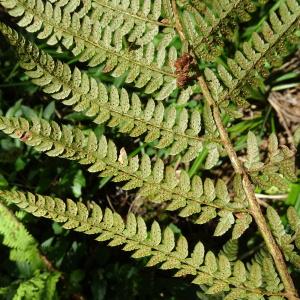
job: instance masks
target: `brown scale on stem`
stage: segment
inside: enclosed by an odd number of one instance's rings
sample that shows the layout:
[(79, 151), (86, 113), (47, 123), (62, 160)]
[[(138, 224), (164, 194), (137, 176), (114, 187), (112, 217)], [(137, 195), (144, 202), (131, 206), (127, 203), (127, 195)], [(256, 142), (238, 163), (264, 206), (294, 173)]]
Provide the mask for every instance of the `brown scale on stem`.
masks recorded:
[(174, 64), (174, 65), (176, 69), (175, 73), (177, 77), (177, 86), (182, 88), (183, 87), (192, 80), (196, 78), (193, 71), (196, 65), (196, 62), (193, 56), (188, 53), (184, 53), (181, 57), (178, 58)]

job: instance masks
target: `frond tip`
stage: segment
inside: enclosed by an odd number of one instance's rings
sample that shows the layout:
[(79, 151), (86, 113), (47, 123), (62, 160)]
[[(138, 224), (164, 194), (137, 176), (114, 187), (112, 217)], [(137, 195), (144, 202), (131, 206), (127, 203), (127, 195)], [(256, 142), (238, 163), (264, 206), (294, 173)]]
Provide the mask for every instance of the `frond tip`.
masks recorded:
[[(264, 290), (263, 279), (266, 275), (263, 268), (257, 263), (252, 264), (248, 271), (243, 263), (238, 260), (232, 266), (225, 254), (220, 254), (218, 257), (209, 250), (206, 254), (202, 242), (196, 244), (192, 252), (188, 251), (188, 243), (185, 237), (180, 235), (177, 239), (170, 227), (162, 230), (157, 222), (153, 221), (149, 234), (147, 231), (147, 227), (143, 219), (130, 213), (125, 223), (120, 215), (107, 208), (103, 211), (96, 203), (91, 203), (87, 206), (80, 202), (76, 203), (69, 198), (65, 202), (58, 198), (19, 192), (1, 191), (0, 196), (3, 200), (9, 201), (38, 217), (45, 217), (63, 223), (63, 227), (88, 234), (97, 234), (96, 241), (109, 241), (109, 246), (122, 246), (124, 251), (131, 251), (134, 258), (149, 257), (148, 266), (160, 265), (160, 269), (177, 269), (175, 276), (181, 276), (192, 275), (194, 284), (208, 286), (207, 294), (217, 294), (221, 293), (228, 294), (225, 299), (237, 299), (248, 296), (274, 295), (281, 296), (282, 285), (279, 283), (268, 286), (268, 290)], [(267, 268), (273, 271), (276, 277), (275, 269)], [(258, 292), (257, 288), (261, 288)]]

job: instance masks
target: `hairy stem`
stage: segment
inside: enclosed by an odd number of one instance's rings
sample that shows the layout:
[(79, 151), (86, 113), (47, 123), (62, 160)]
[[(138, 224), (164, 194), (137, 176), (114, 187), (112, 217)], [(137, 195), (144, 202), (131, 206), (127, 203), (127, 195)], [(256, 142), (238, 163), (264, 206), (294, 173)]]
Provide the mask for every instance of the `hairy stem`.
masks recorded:
[(206, 83), (202, 76), (198, 80), (204, 96), (208, 104), (212, 110), (215, 122), (225, 149), (227, 152), (236, 173), (241, 174), (243, 178), (243, 185), (245, 193), (249, 203), (251, 213), (256, 221), (259, 230), (273, 259), (286, 291), (288, 299), (293, 300), (299, 299), (297, 292), (292, 279), (288, 271), (283, 255), (272, 234), (268, 226), (257, 199), (252, 185), (248, 175), (241, 163), (236, 153), (225, 128), (224, 127), (222, 122), (219, 108), (213, 99), (210, 93)]

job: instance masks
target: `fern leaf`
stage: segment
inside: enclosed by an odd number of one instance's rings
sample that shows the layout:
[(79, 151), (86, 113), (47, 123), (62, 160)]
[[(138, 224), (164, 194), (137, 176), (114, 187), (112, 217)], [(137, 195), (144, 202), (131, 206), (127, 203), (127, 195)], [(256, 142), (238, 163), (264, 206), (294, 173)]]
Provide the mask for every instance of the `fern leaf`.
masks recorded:
[(250, 131), (248, 134), (247, 139), (247, 160), (245, 164), (246, 168), (250, 170), (255, 170), (261, 168), (263, 164), (260, 162), (259, 153), (259, 149), (257, 139), (255, 135), (255, 134)]
[(278, 147), (278, 141), (276, 136), (272, 134), (269, 139), (269, 149), (268, 158), (265, 162), (261, 162), (259, 155), (259, 150), (256, 137), (252, 132), (249, 132), (247, 142), (247, 159), (245, 163), (246, 168), (250, 171), (250, 175), (254, 183), (264, 189), (267, 189), (273, 186), (277, 187), (280, 190), (284, 191), (288, 190), (288, 182), (291, 181), (292, 182), (296, 180), (295, 161), (295, 153), (291, 150), (284, 146)]
[[(62, 8), (58, 3), (52, 5), (49, 1), (45, 4), (39, 0), (30, 1), (26, 0), (2, 0), (1, 3), (13, 17), (22, 17), (18, 24), (31, 32), (36, 32), (39, 39), (46, 39), (48, 44), (52, 46), (60, 44), (71, 50), (74, 56), (79, 55), (79, 61), (88, 62), (91, 67), (103, 64), (103, 72), (111, 72), (112, 76), (118, 77), (122, 75), (126, 76), (126, 83), (132, 83), (139, 88), (144, 88), (147, 94), (156, 92), (156, 99), (162, 100), (168, 97), (176, 88), (175, 62), (177, 58), (177, 49), (170, 44), (176, 35), (171, 22), (167, 25), (156, 20), (161, 16), (161, 1), (157, 0), (152, 3), (147, 0), (140, 6), (138, 1), (133, 1), (131, 6), (123, 7), (116, 2), (91, 1), (90, 10), (84, 9), (78, 12), (68, 9), (68, 5)], [(157, 45), (153, 43), (153, 38), (157, 36), (159, 25), (167, 28), (159, 34), (163, 36)], [(123, 38), (127, 37), (127, 41), (137, 46), (136, 50), (124, 48)], [(167, 14), (163, 11), (162, 18)]]
[(271, 258), (267, 257), (266, 257), (263, 262), (262, 266), (264, 274), (264, 276), (266, 284), (266, 289), (273, 292), (277, 292), (283, 290), (283, 287), (277, 274)]
[(225, 243), (220, 252), (221, 255), (225, 255), (228, 259), (230, 261), (236, 261), (238, 256), (238, 242), (235, 238), (234, 240), (229, 240)]
[(251, 216), (247, 214), (241, 213), (238, 217), (236, 223), (233, 228), (232, 235), (232, 239), (234, 239), (235, 240), (240, 238), (243, 233), (247, 230), (252, 222), (252, 220)]
[(294, 233), (294, 238), (289, 234), (287, 233), (279, 216), (275, 209), (270, 206), (267, 209), (267, 216), (272, 232), (275, 237), (277, 242), (282, 250), (284, 254), (286, 259), (288, 260), (298, 268), (300, 267), (300, 249), (299, 245), (300, 229), (299, 222), (300, 224), (300, 218), (297, 212), (293, 207), (289, 207), (287, 217), (288, 215), (288, 220)]
[[(166, 107), (161, 103), (156, 104), (151, 98), (144, 106), (138, 95), (134, 93), (130, 94), (125, 88), (119, 90), (113, 86), (108, 87), (76, 68), (72, 72), (69, 66), (58, 60), (54, 60), (51, 56), (40, 50), (32, 43), (27, 41), (6, 25), (0, 23), (0, 29), (13, 45), (25, 45), (16, 48), (21, 58), (21, 65), (34, 83), (42, 87), (44, 91), (57, 101), (61, 101), (64, 105), (71, 105), (75, 111), (82, 112), (93, 119), (96, 124), (108, 123), (110, 127), (118, 126), (120, 131), (133, 137), (137, 137), (145, 133), (145, 142), (157, 141), (157, 147), (161, 149), (169, 146), (171, 155), (183, 154), (182, 161), (187, 162), (194, 159), (205, 144), (210, 151), (206, 162), (206, 168), (212, 168), (219, 160), (218, 139), (212, 135), (199, 136), (201, 129), (201, 113), (197, 110), (189, 115), (187, 108), (177, 109), (172, 105)], [(179, 99), (182, 104), (191, 94), (191, 90), (187, 89), (180, 95)]]
[(22, 261), (28, 262), (35, 268), (40, 265), (42, 265), (41, 257), (38, 249), (38, 245), (34, 238), (31, 236), (23, 225), (7, 207), (2, 203), (0, 203), (0, 213), (1, 217), (0, 226), (0, 232), (4, 237), (3, 244), (11, 248), (10, 257), (12, 260), (21, 262)]
[[(97, 234), (96, 240), (101, 241), (109, 241), (109, 246), (113, 246), (122, 245), (124, 251), (133, 251), (132, 256), (136, 258), (145, 257), (151, 257), (147, 265), (151, 266), (159, 264), (162, 269), (178, 269), (176, 276), (181, 276), (189, 274), (193, 276), (193, 283), (201, 285), (204, 284), (208, 286), (210, 294), (216, 294), (220, 292), (228, 292), (230, 283), (242, 290), (247, 294), (252, 294), (256, 292), (256, 287), (261, 287), (260, 293), (268, 295), (268, 290), (264, 290), (262, 283), (264, 275), (260, 266), (255, 262), (250, 268), (250, 272), (247, 272), (243, 263), (239, 261), (239, 268), (231, 266), (227, 257), (223, 254), (218, 258), (210, 251), (205, 253), (202, 242), (198, 242), (190, 254), (186, 239), (181, 235), (177, 240), (169, 226), (162, 231), (157, 223), (153, 223), (151, 231), (155, 229), (156, 242), (153, 244), (153, 234), (147, 234), (147, 227), (142, 218), (129, 214), (126, 224), (121, 217), (121, 216), (107, 208), (104, 213), (98, 205), (92, 202), (88, 209), (83, 203), (76, 203), (69, 199), (65, 202), (58, 198), (45, 197), (29, 193), (1, 191), (0, 196), (3, 200), (13, 202), (18, 206), (34, 215), (41, 216), (42, 211), (44, 217), (63, 223), (63, 227), (88, 234)], [(236, 278), (236, 270), (244, 270), (245, 276), (245, 280), (241, 280), (241, 274)], [(280, 295), (280, 291), (276, 294)]]
[(251, 0), (230, 0), (226, 1), (211, 1), (208, 5), (202, 4), (203, 7), (196, 7), (197, 3), (189, 3), (184, 5), (181, 20), (187, 36), (197, 56), (202, 59), (207, 60), (211, 60), (220, 55), (223, 45), (222, 41), (219, 37), (220, 33), (224, 37), (230, 39), (233, 34), (230, 29), (233, 23), (237, 20), (247, 21), (251, 18), (250, 14), (257, 8)]
[(215, 230), (214, 235), (215, 236), (221, 236), (231, 228), (235, 221), (234, 217), (232, 213), (232, 212), (225, 211), (221, 211), (219, 212), (220, 220)]
[[(208, 179), (205, 180), (203, 189), (201, 188), (202, 184), (200, 177), (194, 176), (191, 180), (186, 171), (181, 170), (179, 178), (176, 177), (175, 171), (172, 166), (164, 166), (163, 162), (159, 159), (152, 165), (149, 157), (145, 154), (142, 156), (140, 162), (138, 156), (129, 159), (124, 148), (119, 152), (113, 141), (107, 140), (104, 134), (98, 141), (93, 131), (90, 131), (87, 136), (79, 128), (73, 128), (63, 125), (61, 128), (55, 121), (49, 122), (42, 119), (32, 119), (30, 124), (25, 118), (16, 118), (0, 117), (0, 130), (14, 138), (18, 138), (28, 145), (33, 146), (36, 150), (44, 152), (49, 156), (56, 156), (72, 160), (75, 160), (84, 165), (89, 165), (88, 172), (100, 172), (100, 177), (113, 176), (115, 182), (124, 181), (128, 181), (122, 189), (129, 190), (139, 187), (141, 195), (150, 199), (156, 203), (169, 202), (168, 210), (176, 210), (181, 209), (180, 216), (185, 217), (196, 214), (201, 216), (203, 207), (202, 223), (205, 223), (217, 216), (216, 210), (220, 210), (219, 215), (221, 217), (216, 234), (221, 235), (227, 231), (235, 223), (235, 218), (234, 213), (241, 212), (247, 213), (246, 203), (241, 207), (236, 208), (236, 204), (226, 197), (226, 201), (222, 200), (228, 192), (224, 182), (218, 180), (218, 186), (222, 185), (222, 191), (226, 194), (217, 196), (216, 189), (212, 180)], [(214, 213), (209, 218), (205, 217), (205, 209), (212, 209)]]
[(230, 99), (234, 99), (242, 104), (244, 100), (240, 95), (242, 91), (244, 93), (247, 86), (256, 75), (252, 68), (259, 72), (264, 70), (265, 59), (271, 61), (273, 56), (275, 56), (274, 52), (279, 51), (283, 48), (283, 41), (294, 34), (295, 29), (299, 26), (300, 6), (297, 1), (289, 1), (287, 0), (282, 2), (277, 10), (270, 13), (269, 18), (262, 25), (261, 33), (254, 33), (250, 41), (243, 43), (242, 50), (238, 50), (235, 54), (234, 60), (230, 59), (227, 62), (228, 66), (225, 70), (222, 66), (217, 67), (218, 72), (216, 73), (208, 69), (204, 72), (213, 96), (217, 102), (227, 101)]
[(45, 272), (41, 273), (37, 271), (32, 278), (29, 279), (20, 283), (12, 299), (15, 300), (23, 299), (25, 300), (38, 299), (42, 299), (51, 300), (56, 298), (55, 291), (56, 293), (56, 284), (59, 278), (59, 273), (49, 273)]

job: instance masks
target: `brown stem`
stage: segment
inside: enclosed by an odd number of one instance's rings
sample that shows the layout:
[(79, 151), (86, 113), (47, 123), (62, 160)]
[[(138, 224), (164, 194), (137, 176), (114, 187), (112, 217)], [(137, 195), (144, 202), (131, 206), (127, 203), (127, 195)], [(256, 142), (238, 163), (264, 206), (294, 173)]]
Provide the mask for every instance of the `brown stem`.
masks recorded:
[(255, 195), (254, 190), (248, 175), (237, 156), (226, 130), (223, 125), (219, 109), (211, 95), (203, 77), (199, 77), (198, 80), (204, 96), (208, 104), (212, 110), (215, 122), (225, 149), (226, 150), (234, 168), (235, 172), (242, 175), (244, 190), (249, 203), (251, 213), (255, 220), (268, 249), (273, 259), (286, 291), (288, 299), (293, 300), (299, 299), (298, 294), (288, 270), (281, 251), (276, 242), (269, 228)]
[(185, 37), (184, 32), (183, 34), (183, 29), (180, 22), (178, 13), (177, 8), (176, 1), (174, 0), (172, 0), (172, 9), (174, 14), (175, 22), (175, 27), (177, 31), (182, 42), (186, 40)]
[(52, 263), (47, 257), (48, 256), (43, 255), (40, 251), (39, 255), (40, 253), (40, 257), (41, 259), (48, 271), (53, 272), (59, 272), (60, 274), (60, 271), (54, 267)]

